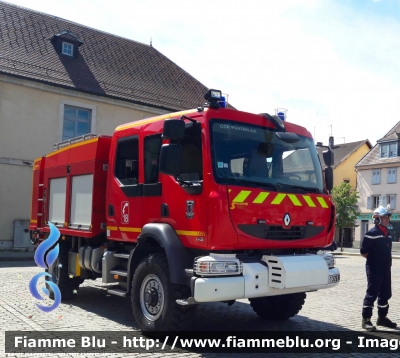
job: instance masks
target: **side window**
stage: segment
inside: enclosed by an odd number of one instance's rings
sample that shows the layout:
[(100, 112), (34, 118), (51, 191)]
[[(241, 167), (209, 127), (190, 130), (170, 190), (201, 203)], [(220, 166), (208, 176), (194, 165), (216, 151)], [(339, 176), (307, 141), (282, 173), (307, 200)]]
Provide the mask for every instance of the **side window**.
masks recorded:
[(201, 126), (193, 126), (185, 129), (185, 135), (183, 140), (181, 140), (182, 150), (182, 158), (180, 174), (179, 179), (188, 181), (197, 180), (202, 180), (203, 178), (202, 148), (201, 135)]
[(159, 173), (158, 168), (159, 168), (158, 163), (161, 145), (162, 143), (161, 134), (156, 134), (158, 135), (153, 135), (145, 137), (144, 142), (144, 183), (158, 183), (158, 174)]
[(138, 183), (139, 175), (139, 145), (137, 137), (131, 137), (127, 138), (119, 139), (118, 144), (115, 165), (115, 175), (118, 180), (124, 185), (134, 185)]

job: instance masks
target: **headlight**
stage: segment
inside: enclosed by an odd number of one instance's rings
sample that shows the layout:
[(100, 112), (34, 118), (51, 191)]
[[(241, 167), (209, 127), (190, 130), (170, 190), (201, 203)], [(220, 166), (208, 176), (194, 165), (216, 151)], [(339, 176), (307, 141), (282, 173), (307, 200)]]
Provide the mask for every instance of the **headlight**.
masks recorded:
[(234, 275), (238, 275), (242, 273), (242, 265), (240, 261), (236, 259), (230, 260), (219, 260), (216, 258), (209, 256), (204, 257), (200, 257), (195, 259), (194, 266), (194, 271), (197, 275), (204, 276)]
[(335, 259), (334, 255), (330, 254), (324, 254), (323, 257), (325, 260), (328, 266), (328, 268), (334, 268), (335, 266)]

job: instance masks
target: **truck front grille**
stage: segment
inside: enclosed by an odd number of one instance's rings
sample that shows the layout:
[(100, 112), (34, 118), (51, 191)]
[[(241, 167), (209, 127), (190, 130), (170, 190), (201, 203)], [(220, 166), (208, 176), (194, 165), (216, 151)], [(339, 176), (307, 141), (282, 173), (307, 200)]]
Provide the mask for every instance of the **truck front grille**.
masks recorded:
[(239, 224), (238, 227), (240, 230), (249, 235), (255, 237), (262, 239), (283, 241), (298, 240), (309, 238), (319, 234), (324, 230), (324, 226), (292, 226), (291, 228), (287, 229), (280, 226), (273, 226), (257, 224)]

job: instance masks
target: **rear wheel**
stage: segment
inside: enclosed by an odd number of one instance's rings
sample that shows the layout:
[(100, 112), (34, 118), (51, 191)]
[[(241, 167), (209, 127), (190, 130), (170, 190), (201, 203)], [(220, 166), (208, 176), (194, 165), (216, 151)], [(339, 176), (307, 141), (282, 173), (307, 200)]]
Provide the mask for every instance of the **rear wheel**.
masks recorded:
[(184, 329), (187, 323), (188, 316), (186, 313), (192, 311), (191, 307), (181, 306), (176, 303), (176, 300), (180, 298), (186, 298), (190, 295), (190, 290), (187, 286), (172, 284), (169, 278), (169, 268), (167, 259), (164, 253), (155, 253), (148, 256), (141, 261), (135, 272), (132, 282), (132, 308), (134, 317), (139, 327), (143, 331), (175, 331)]
[(257, 298), (253, 298), (249, 299), (251, 306), (256, 313), (261, 317), (266, 319), (279, 320), (286, 320), (294, 316), (301, 310), (306, 298), (306, 293), (302, 292), (303, 293), (297, 293), (284, 295), (263, 297)]
[[(60, 241), (59, 244), (59, 253), (58, 257), (55, 262), (51, 265), (47, 271), (51, 276), (51, 280), (57, 285), (61, 293), (61, 301), (69, 300), (75, 297), (79, 288), (80, 283), (82, 283), (81, 279), (76, 277), (70, 278), (68, 271), (68, 253), (70, 250), (70, 246), (68, 242), (64, 242)], [(54, 294), (51, 289), (48, 285), (46, 285), (50, 293), (50, 298), (54, 300)], [(47, 281), (49, 278), (46, 278)]]

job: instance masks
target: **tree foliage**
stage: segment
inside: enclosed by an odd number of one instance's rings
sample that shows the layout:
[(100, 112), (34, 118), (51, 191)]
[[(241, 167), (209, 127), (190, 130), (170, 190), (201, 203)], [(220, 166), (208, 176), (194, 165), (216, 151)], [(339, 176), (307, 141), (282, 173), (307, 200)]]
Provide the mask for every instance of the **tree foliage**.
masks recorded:
[(340, 185), (336, 186), (332, 189), (332, 200), (336, 207), (336, 226), (339, 228), (343, 228), (350, 227), (354, 226), (354, 222), (358, 216), (358, 211), (357, 204), (359, 197), (358, 192), (354, 190), (352, 192), (350, 183), (342, 182)]

